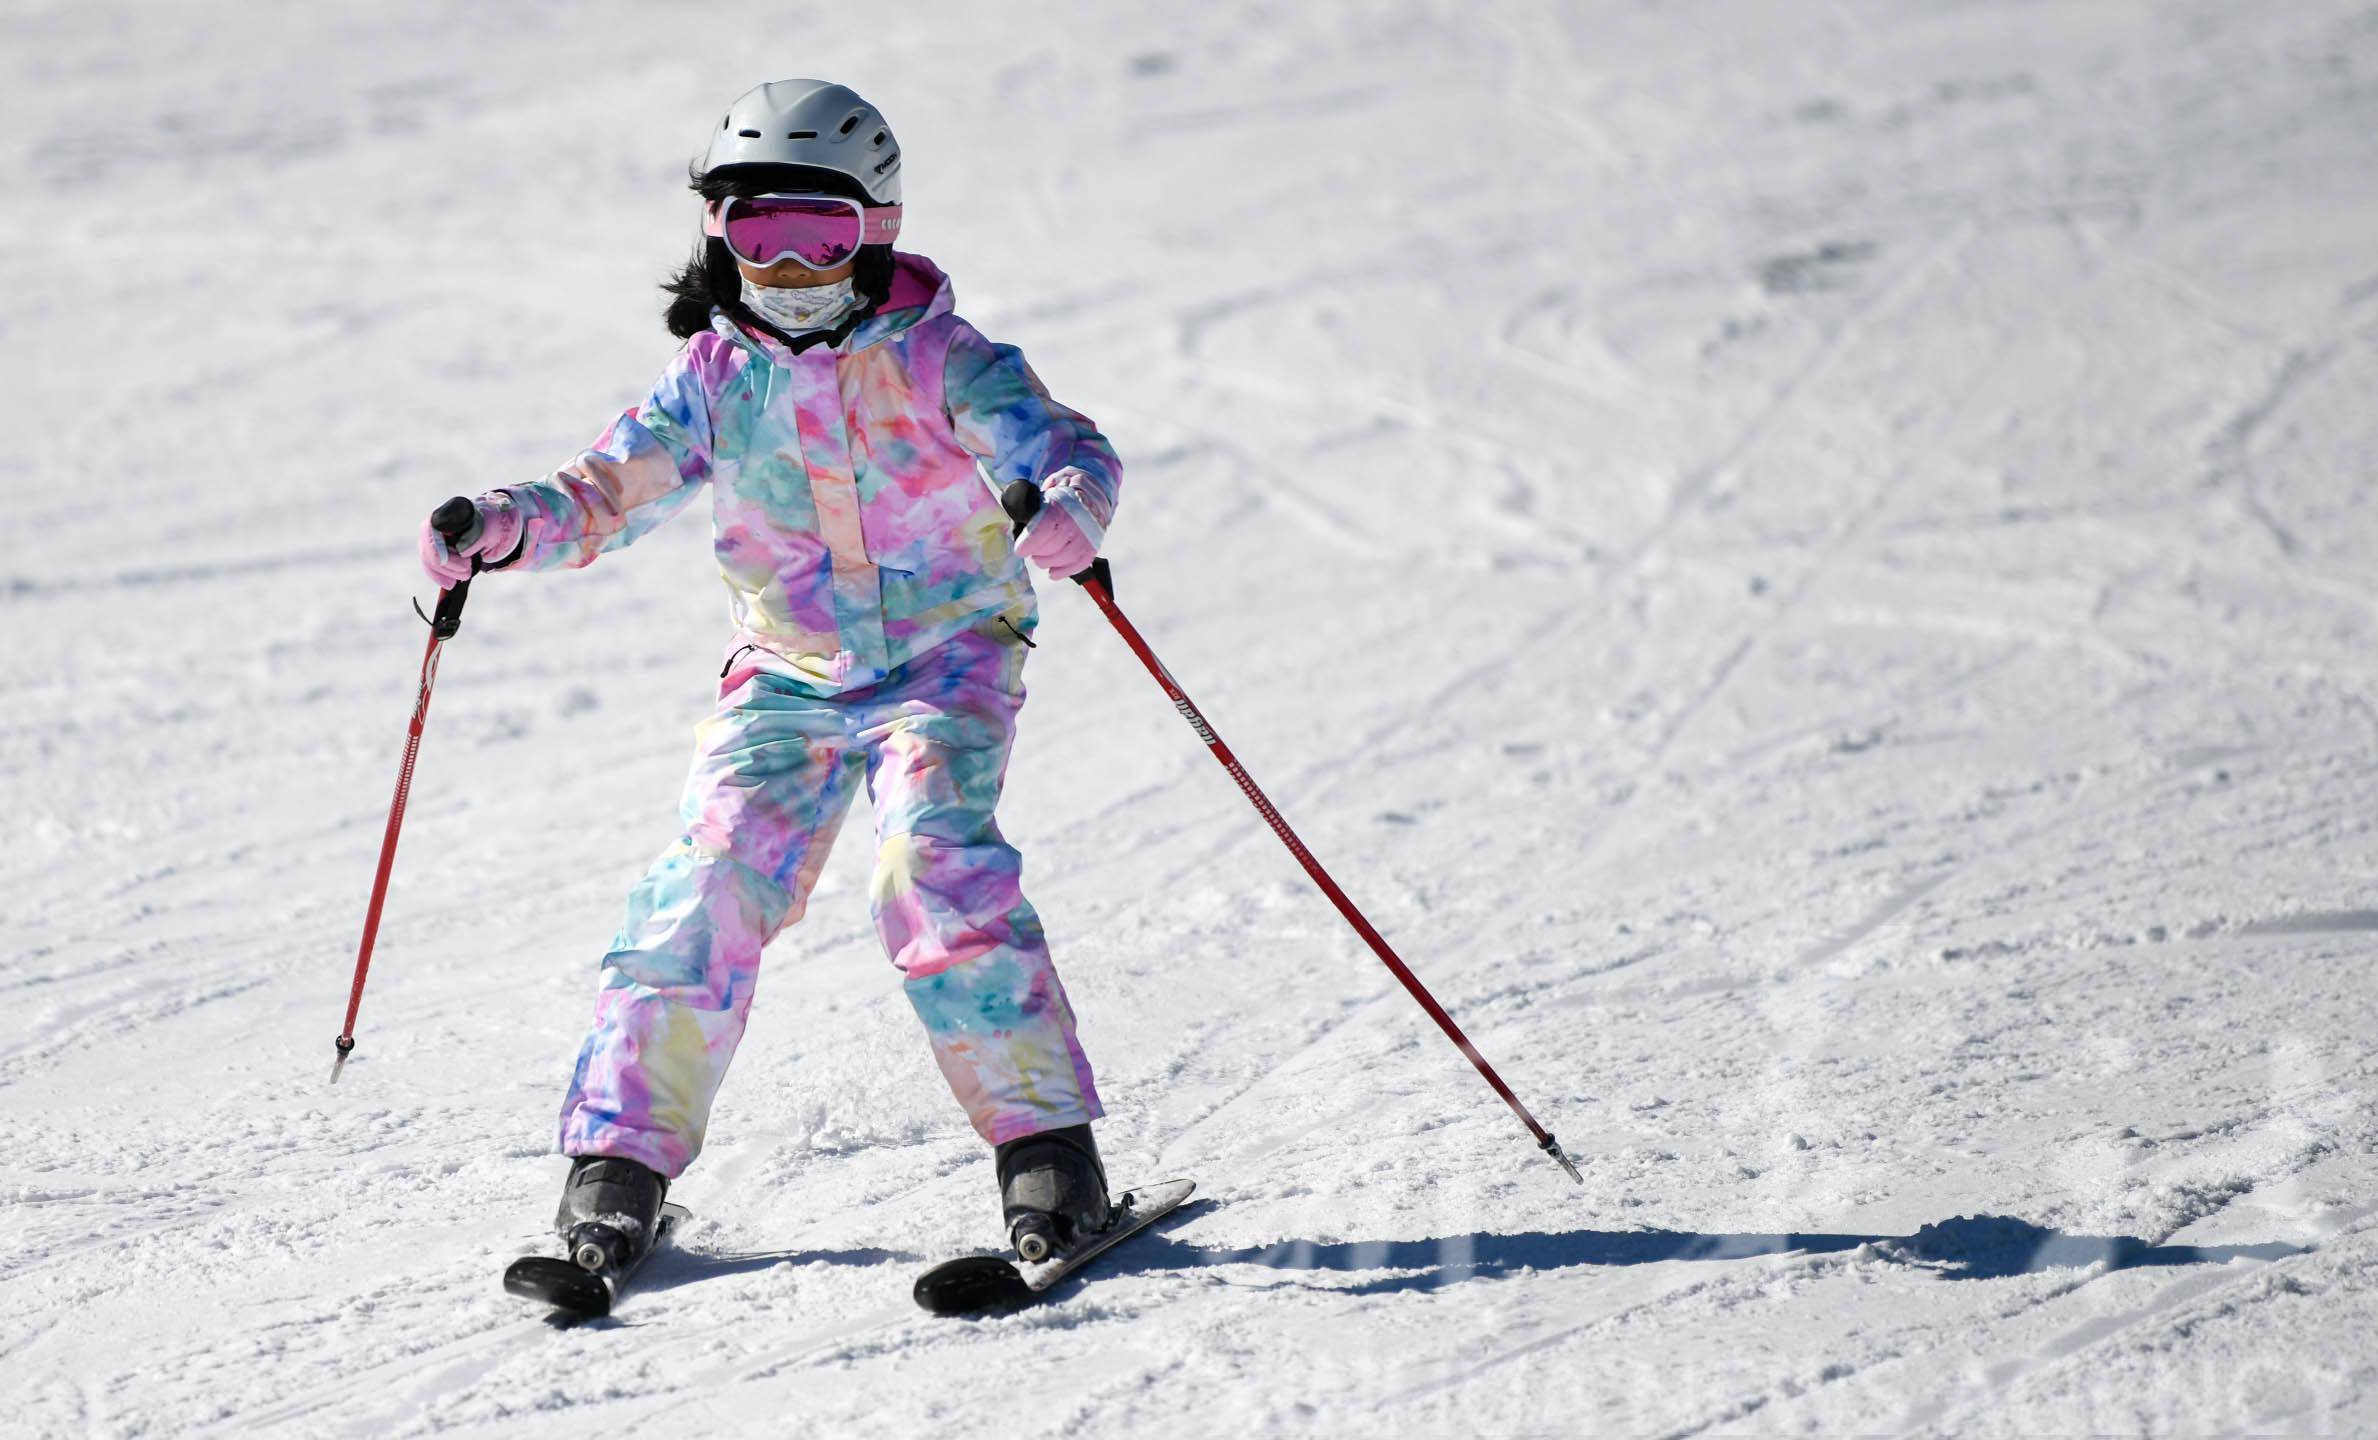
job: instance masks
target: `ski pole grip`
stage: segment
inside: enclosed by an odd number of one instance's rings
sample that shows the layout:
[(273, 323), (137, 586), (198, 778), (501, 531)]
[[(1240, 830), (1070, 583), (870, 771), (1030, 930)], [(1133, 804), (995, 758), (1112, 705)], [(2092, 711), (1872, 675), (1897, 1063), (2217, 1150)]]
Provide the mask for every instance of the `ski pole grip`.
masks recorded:
[[(1000, 505), (1013, 523), (1012, 535), (1019, 535), (1044, 505), (1044, 496), (1039, 487), (1031, 481), (1018, 479), (1000, 491)], [(1102, 556), (1081, 572), (1068, 578), (1078, 585), (1088, 586), (1094, 579), (1111, 595), (1112, 591), (1111, 568)]]
[(1011, 538), (1020, 534), (1042, 507), (1044, 498), (1038, 486), (1027, 480), (1019, 479), (1006, 486), (1000, 493), (1000, 505), (1013, 523)]
[[(455, 496), (438, 506), (430, 518), (431, 524), (450, 545), (459, 545), (467, 541), (478, 528), (479, 518), (476, 504), (467, 497)], [(467, 600), (470, 582), (466, 578), (443, 590), (431, 619), (433, 634), (441, 639), (451, 638), (458, 632), (463, 609)], [(478, 563), (474, 557), (472, 570), (477, 571)]]
[(451, 543), (459, 544), (469, 539), (478, 519), (476, 504), (467, 497), (455, 496), (444, 502), (432, 513), (431, 522), (434, 528)]

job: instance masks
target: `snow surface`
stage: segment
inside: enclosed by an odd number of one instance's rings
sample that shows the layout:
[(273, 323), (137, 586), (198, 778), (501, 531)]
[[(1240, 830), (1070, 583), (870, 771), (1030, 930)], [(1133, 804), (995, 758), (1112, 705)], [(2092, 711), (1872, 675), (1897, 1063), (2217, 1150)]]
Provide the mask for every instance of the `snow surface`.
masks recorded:
[[(0, 333), (11, 427), (0, 573), (0, 1431), (10, 1435), (1182, 1434), (2231, 1431), (2378, 1428), (2378, 1134), (2377, 593), (2378, 11), (2366, 3), (2096, 0), (1081, 6), (17, 3), (0, 16)], [(1195, 1176), (1209, 1201), (1049, 1308), (981, 1323), (930, 1319), (906, 1295), (918, 1267), (996, 1236), (988, 1158), (950, 1101), (864, 918), (865, 844), (847, 843), (772, 965), (706, 1154), (676, 1193), (698, 1216), (611, 1323), (557, 1331), (498, 1291), (501, 1263), (538, 1242), (560, 1181), (551, 1122), (623, 892), (662, 845), (725, 625), (698, 515), (585, 572), (486, 583), (445, 662), (353, 1065), (325, 1082), (420, 650), (413, 526), (439, 498), (539, 474), (637, 396), (669, 352), (652, 287), (693, 233), (684, 162), (727, 97), (782, 72), (848, 78), (892, 114), (909, 151), (910, 242), (953, 272), (963, 308), (1109, 429), (1131, 468), (1112, 548), (1123, 602), (1243, 759), (1584, 1167), (1571, 1187), (1314, 894), (1078, 593), (1051, 592), (1004, 821), (1024, 850), (1113, 1113), (1101, 1131), (1119, 1177)]]

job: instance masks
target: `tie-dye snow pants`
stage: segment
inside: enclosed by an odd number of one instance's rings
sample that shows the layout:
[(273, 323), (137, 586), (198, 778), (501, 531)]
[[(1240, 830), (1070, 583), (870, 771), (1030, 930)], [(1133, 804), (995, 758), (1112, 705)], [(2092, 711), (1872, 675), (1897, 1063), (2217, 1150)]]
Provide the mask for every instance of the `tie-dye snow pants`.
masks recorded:
[(659, 857), (630, 896), (627, 918), (605, 959), (596, 1012), (564, 1106), (559, 1145), (564, 1154), (629, 1156), (673, 1178), (702, 1146), (711, 1102), (744, 1029), (764, 943), (799, 917), (849, 805), (862, 782), (873, 799), (878, 848), (870, 901), (875, 924), (946, 1077), (977, 1131), (991, 1143), (1093, 1119), (1103, 1113), (1036, 915), (1019, 890), (1020, 859), (993, 820), (1022, 693), (1023, 646), (994, 618), (863, 689), (829, 696), (781, 675), (746, 669), (726, 677), (719, 709), (702, 725), (683, 805), (686, 832)]

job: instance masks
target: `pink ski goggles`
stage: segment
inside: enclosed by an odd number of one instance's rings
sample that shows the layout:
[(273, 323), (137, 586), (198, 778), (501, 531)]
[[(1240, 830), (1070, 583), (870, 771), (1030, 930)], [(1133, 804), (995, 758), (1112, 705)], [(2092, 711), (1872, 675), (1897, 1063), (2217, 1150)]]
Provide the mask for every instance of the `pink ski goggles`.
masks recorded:
[(811, 270), (834, 268), (854, 256), (863, 244), (890, 244), (900, 231), (901, 206), (866, 206), (845, 197), (815, 194), (769, 194), (707, 202), (704, 208), (704, 235), (723, 239), (735, 258), (759, 268), (790, 259)]

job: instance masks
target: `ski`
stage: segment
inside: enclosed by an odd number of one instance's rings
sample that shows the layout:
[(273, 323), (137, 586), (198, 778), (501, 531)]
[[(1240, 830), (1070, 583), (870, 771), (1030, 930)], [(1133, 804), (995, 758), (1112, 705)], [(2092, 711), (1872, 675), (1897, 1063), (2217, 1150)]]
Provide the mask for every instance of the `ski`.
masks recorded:
[(1179, 1178), (1125, 1193), (1114, 1202), (1118, 1213), (1114, 1224), (1071, 1251), (1037, 1264), (1020, 1263), (1001, 1255), (972, 1255), (948, 1261), (926, 1272), (915, 1282), (913, 1296), (922, 1308), (940, 1315), (965, 1315), (1020, 1307), (1037, 1301), (1062, 1281), (1179, 1208), (1195, 1191), (1195, 1182)]
[(630, 1266), (589, 1269), (570, 1259), (543, 1255), (524, 1256), (511, 1262), (503, 1277), (504, 1290), (515, 1296), (544, 1303), (565, 1314), (593, 1319), (608, 1315), (622, 1289), (679, 1224), (691, 1215), (682, 1205), (663, 1204), (653, 1243)]

